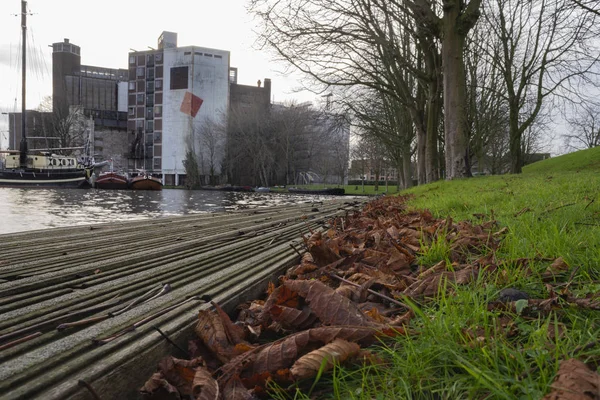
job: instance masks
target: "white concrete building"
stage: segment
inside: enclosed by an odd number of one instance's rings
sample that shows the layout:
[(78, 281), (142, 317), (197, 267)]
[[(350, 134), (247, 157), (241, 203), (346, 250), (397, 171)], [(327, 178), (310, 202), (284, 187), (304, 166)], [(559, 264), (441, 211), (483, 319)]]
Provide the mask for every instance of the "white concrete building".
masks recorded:
[(181, 185), (185, 179), (185, 169), (183, 163), (188, 149), (194, 150), (202, 174), (219, 174), (225, 136), (214, 127), (225, 120), (229, 104), (229, 79), (230, 53), (227, 51), (194, 46), (177, 47), (177, 33), (163, 32), (159, 39), (158, 50), (129, 53), (129, 108), (128, 129), (132, 134), (129, 169), (144, 169), (163, 176), (163, 182), (168, 185)]

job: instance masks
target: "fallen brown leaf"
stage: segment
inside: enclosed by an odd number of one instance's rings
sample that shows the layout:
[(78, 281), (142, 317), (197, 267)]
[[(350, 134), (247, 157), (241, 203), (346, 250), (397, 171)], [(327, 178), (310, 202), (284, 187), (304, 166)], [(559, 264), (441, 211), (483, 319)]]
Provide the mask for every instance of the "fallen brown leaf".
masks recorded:
[(195, 373), (192, 385), (192, 394), (196, 400), (218, 400), (220, 397), (219, 387), (216, 380), (212, 376), (210, 372), (204, 368), (198, 367), (195, 372)]
[(334, 341), (299, 358), (293, 365), (290, 370), (293, 376), (297, 379), (303, 379), (315, 376), (322, 368), (325, 372), (332, 368), (335, 363), (340, 363), (353, 356), (358, 353), (360, 347), (357, 343), (352, 343), (342, 339), (335, 339)]
[(576, 359), (569, 359), (561, 361), (555, 381), (551, 385), (552, 391), (542, 399), (544, 400), (600, 400), (600, 375), (592, 371), (582, 362)]
[(331, 288), (324, 284), (318, 281), (294, 280), (296, 281), (289, 280), (284, 282), (284, 285), (304, 297), (311, 309), (323, 324), (328, 325), (363, 325), (368, 326), (373, 325), (373, 322), (361, 312), (355, 304), (347, 298), (340, 295)]

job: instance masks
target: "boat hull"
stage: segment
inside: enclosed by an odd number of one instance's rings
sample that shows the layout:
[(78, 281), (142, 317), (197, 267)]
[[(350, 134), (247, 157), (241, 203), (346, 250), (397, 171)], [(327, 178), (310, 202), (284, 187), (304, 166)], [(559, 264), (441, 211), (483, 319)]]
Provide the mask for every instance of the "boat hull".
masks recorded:
[(19, 170), (4, 170), (0, 172), (0, 187), (17, 187), (50, 188), (54, 187), (63, 188), (82, 188), (86, 186), (87, 182), (85, 170), (63, 171), (41, 171)]
[(120, 190), (124, 190), (129, 188), (129, 183), (127, 177), (116, 173), (105, 173), (107, 174), (102, 174), (95, 180), (94, 184), (95, 188), (100, 189)]
[(139, 176), (131, 179), (129, 186), (130, 189), (135, 190), (162, 190), (163, 183), (157, 178), (149, 176)]

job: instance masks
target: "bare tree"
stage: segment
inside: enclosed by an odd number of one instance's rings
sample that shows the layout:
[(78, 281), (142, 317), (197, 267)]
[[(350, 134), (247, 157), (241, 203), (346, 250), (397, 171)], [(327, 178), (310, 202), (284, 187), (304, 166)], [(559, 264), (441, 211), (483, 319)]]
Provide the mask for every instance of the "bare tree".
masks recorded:
[(581, 8), (598, 16), (600, 16), (600, 4), (596, 1), (598, 0), (571, 0), (572, 3)]
[(573, 115), (567, 118), (568, 125), (570, 126), (570, 133), (564, 134), (563, 138), (567, 147), (573, 150), (580, 150), (600, 146), (600, 106), (596, 104), (582, 105)]
[(572, 7), (571, 0), (534, 0), (526, 2), (515, 0), (495, 0), (486, 11), (486, 20), (492, 32), (499, 38), (501, 46), (491, 55), (491, 60), (502, 73), (503, 83), (506, 88), (506, 102), (509, 114), (511, 173), (520, 173), (524, 163), (523, 150), (524, 146), (523, 137), (540, 113), (547, 98), (559, 96), (565, 99), (577, 96), (576, 88), (592, 74), (600, 58), (600, 53), (594, 31), (598, 18), (594, 14)]
[[(438, 129), (441, 59), (436, 38), (440, 36), (439, 19), (432, 10), (426, 7), (426, 1), (420, 1), (408, 8), (402, 2), (385, 2), (373, 0), (348, 0), (332, 2), (324, 0), (299, 1), (295, 0), (276, 1), (270, 0), (253, 0), (249, 9), (262, 20), (261, 38), (263, 45), (274, 50), (278, 58), (287, 62), (310, 77), (307, 86), (315, 90), (330, 90), (335, 87), (356, 87), (370, 89), (395, 98), (395, 102), (410, 110), (410, 114), (418, 134), (419, 158), (419, 181), (424, 182), (436, 179), (439, 175), (436, 168)], [(461, 21), (461, 29), (466, 29), (471, 22)], [(426, 16), (420, 10), (423, 6), (429, 10)]]
[(217, 185), (218, 177), (221, 173), (221, 167), (223, 156), (226, 137), (226, 124), (212, 119), (207, 119), (202, 121), (199, 125), (193, 127), (198, 143), (198, 151), (199, 169), (201, 174), (208, 177), (208, 185)]
[(354, 125), (360, 133), (361, 137), (368, 138), (383, 144), (386, 156), (395, 166), (401, 182), (400, 186), (406, 188), (412, 186), (412, 170), (411, 166), (412, 144), (415, 140), (415, 129), (411, 121), (410, 111), (403, 107), (392, 97), (388, 97), (376, 91), (363, 92), (360, 97), (362, 101), (348, 104), (354, 114)]
[(260, 109), (255, 106), (248, 109), (240, 108), (230, 110), (228, 121), (227, 156), (227, 164), (231, 183), (249, 184), (255, 186), (269, 186), (274, 168), (275, 155), (273, 151), (274, 147), (274, 139), (269, 127), (269, 111)]
[[(469, 157), (472, 164), (477, 166), (478, 172), (483, 173), (488, 169), (496, 173), (506, 172), (503, 165), (508, 158), (508, 147), (503, 146), (508, 135), (508, 112), (505, 100), (506, 90), (502, 82), (502, 77), (497, 65), (486, 60), (486, 53), (492, 53), (499, 45), (498, 38), (489, 35), (489, 31), (484, 24), (479, 24), (474, 30), (469, 38), (466, 55), (467, 85), (468, 110), (467, 115), (469, 134)], [(490, 167), (490, 163), (494, 166)]]
[(188, 189), (196, 189), (200, 187), (202, 183), (201, 180), (201, 175), (198, 161), (195, 149), (193, 136), (189, 134), (186, 138), (186, 153), (185, 157), (183, 161), (183, 165), (185, 169), (186, 174), (185, 181), (185, 187)]
[(37, 110), (47, 115), (43, 119), (43, 127), (40, 134), (48, 138), (46, 141), (48, 147), (59, 153), (69, 155), (74, 153), (77, 149), (81, 149), (85, 146), (88, 139), (88, 129), (82, 107), (78, 106), (60, 107), (53, 109), (53, 101), (51, 96), (45, 96)]

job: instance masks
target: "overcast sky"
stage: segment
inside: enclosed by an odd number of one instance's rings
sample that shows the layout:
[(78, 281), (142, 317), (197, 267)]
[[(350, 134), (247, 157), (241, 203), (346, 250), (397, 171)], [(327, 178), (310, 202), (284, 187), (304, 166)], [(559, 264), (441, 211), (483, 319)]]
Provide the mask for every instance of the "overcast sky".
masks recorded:
[[(276, 103), (288, 100), (307, 101), (319, 100), (317, 96), (307, 92), (297, 93), (293, 91), (300, 85), (293, 77), (280, 75), (283, 67), (270, 61), (270, 55), (253, 47), (255, 36), (252, 31), (255, 24), (245, 10), (246, 0), (169, 0), (161, 3), (136, 0), (104, 0), (95, 2), (70, 0), (28, 0), (28, 9), (33, 15), (28, 16), (28, 59), (27, 108), (36, 108), (44, 96), (51, 96), (51, 48), (47, 46), (68, 37), (72, 43), (81, 47), (81, 64), (111, 68), (127, 68), (129, 49), (141, 51), (157, 45), (157, 39), (162, 31), (178, 32), (178, 46), (194, 45), (231, 51), (231, 67), (238, 67), (238, 84), (255, 85), (258, 79), (272, 78), (272, 94)], [(14, 14), (20, 14), (21, 0), (0, 0), (0, 111), (5, 112), (20, 111), (20, 65), (19, 61), (20, 31), (20, 18)], [(7, 131), (7, 115), (0, 115), (0, 131)]]

